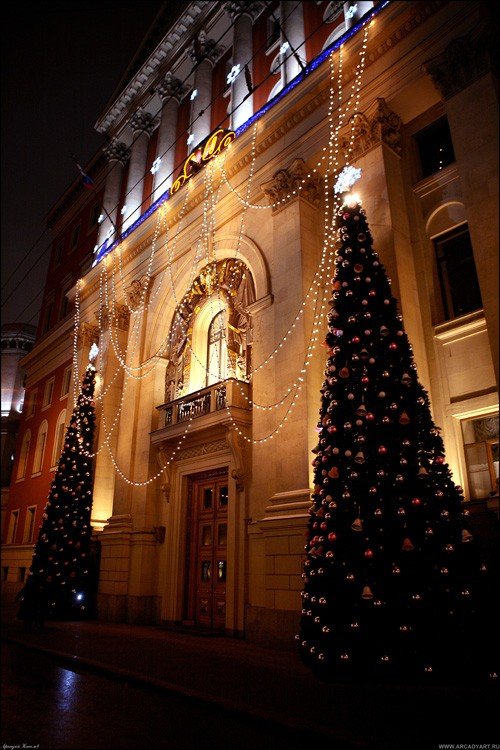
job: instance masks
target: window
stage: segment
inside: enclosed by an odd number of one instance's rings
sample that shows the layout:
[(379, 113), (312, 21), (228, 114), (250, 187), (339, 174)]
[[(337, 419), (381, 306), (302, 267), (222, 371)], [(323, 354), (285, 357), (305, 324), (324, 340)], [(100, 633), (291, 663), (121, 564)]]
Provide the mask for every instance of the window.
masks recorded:
[(63, 241), (59, 241), (55, 247), (54, 254), (53, 265), (56, 266), (60, 263), (63, 251), (64, 244)]
[(11, 511), (9, 527), (8, 539), (7, 544), (14, 544), (16, 539), (18, 523), (19, 515), (19, 509), (15, 509), (17, 510)]
[(71, 236), (70, 247), (71, 251), (75, 249), (78, 243), (80, 229), (80, 225), (78, 225), (73, 228)]
[(43, 318), (42, 331), (41, 330), (42, 335), (48, 332), (50, 326), (53, 307), (53, 301), (49, 301), (46, 305)]
[(24, 434), (22, 443), (21, 448), (19, 461), (16, 480), (20, 480), (25, 478), (29, 451), (30, 450), (31, 434), (31, 430), (28, 429)]
[(470, 499), (479, 499), (498, 494), (499, 460), (499, 418), (498, 414), (462, 421), (462, 429), (469, 485)]
[(445, 115), (413, 136), (417, 146), (420, 162), (420, 179), (427, 177), (439, 171), (455, 161), (455, 156), (448, 123)]
[(31, 506), (27, 508), (25, 524), (23, 539), (24, 544), (33, 542), (35, 524), (36, 506)]
[(56, 467), (60, 458), (64, 442), (65, 436), (66, 427), (65, 423), (66, 415), (66, 410), (63, 410), (59, 415), (55, 430), (55, 436), (53, 452), (51, 464), (52, 467)]
[(38, 433), (37, 442), (35, 450), (35, 454), (33, 466), (33, 474), (37, 474), (41, 473), (43, 462), (46, 443), (48, 427), (48, 423), (45, 419), (40, 426)]
[(19, 567), (19, 580), (20, 582), (24, 582), (26, 578), (26, 567)]
[(53, 391), (54, 385), (54, 377), (45, 382), (44, 394), (43, 398), (42, 409), (47, 407), (51, 404), (52, 400)]
[(227, 356), (226, 333), (226, 314), (225, 310), (221, 310), (213, 319), (210, 325), (208, 333), (207, 377), (206, 385), (208, 386), (225, 379), (227, 371)]
[(69, 392), (71, 376), (71, 365), (64, 370), (61, 389), (61, 398), (67, 396)]
[(70, 290), (70, 285), (68, 285), (63, 288), (61, 295), (59, 315), (60, 320), (66, 317), (68, 313), (69, 305), (69, 300), (66, 293)]
[(267, 48), (271, 47), (274, 43), (280, 39), (280, 24), (278, 19), (275, 19), (271, 14), (267, 21)]
[(482, 308), (482, 301), (468, 228), (463, 226), (434, 239), (435, 250), (442, 295), (443, 308), (445, 320), (449, 320)]
[(4, 566), (2, 569), (2, 577), (4, 582), (7, 581), (9, 568), (8, 566)]
[(26, 418), (30, 417), (34, 414), (36, 402), (37, 391), (36, 389), (29, 392), (25, 399), (26, 407)]
[(101, 210), (100, 206), (97, 202), (92, 208), (90, 212), (89, 221), (89, 229), (97, 225)]

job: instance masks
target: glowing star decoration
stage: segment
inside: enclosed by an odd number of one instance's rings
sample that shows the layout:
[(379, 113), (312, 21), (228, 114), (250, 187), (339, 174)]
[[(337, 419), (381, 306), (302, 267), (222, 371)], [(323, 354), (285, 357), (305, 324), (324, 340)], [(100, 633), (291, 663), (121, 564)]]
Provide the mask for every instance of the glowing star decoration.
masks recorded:
[(335, 194), (347, 192), (352, 186), (361, 176), (362, 170), (349, 165), (343, 168), (340, 173), (334, 187)]
[(89, 360), (90, 362), (94, 362), (99, 352), (99, 349), (95, 342), (93, 343), (90, 349), (89, 354)]
[(190, 100), (193, 101), (196, 97), (198, 94), (198, 93), (197, 89), (193, 89), (193, 90), (190, 96)]
[(235, 64), (230, 71), (227, 76), (227, 84), (232, 84), (240, 72), (241, 68), (240, 64)]
[(162, 159), (160, 157), (156, 157), (154, 161), (150, 170), (151, 174), (155, 174), (159, 171)]
[(357, 4), (353, 4), (355, 5), (350, 6), (345, 15), (347, 19), (349, 19), (353, 18), (357, 11)]
[(104, 214), (101, 213), (98, 218), (97, 221), (98, 224), (101, 224), (104, 220)]
[(290, 47), (289, 43), (285, 41), (281, 46), (280, 48), (280, 52), (283, 56), (285, 54)]
[(125, 214), (127, 209), (127, 205), (125, 203), (121, 209), (121, 215), (124, 215)]
[(194, 140), (194, 134), (190, 134), (187, 139), (187, 141), (186, 141), (188, 146), (192, 144)]

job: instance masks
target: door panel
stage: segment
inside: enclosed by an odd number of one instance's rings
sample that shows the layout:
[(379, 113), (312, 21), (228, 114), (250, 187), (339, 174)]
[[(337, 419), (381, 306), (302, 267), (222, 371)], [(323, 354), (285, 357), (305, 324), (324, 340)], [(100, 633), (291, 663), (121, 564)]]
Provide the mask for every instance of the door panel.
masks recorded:
[(203, 479), (193, 480), (193, 536), (190, 557), (191, 594), (192, 598), (190, 606), (196, 624), (203, 627), (218, 629), (223, 629), (225, 625), (226, 603), (228, 487), (227, 475), (211, 479)]

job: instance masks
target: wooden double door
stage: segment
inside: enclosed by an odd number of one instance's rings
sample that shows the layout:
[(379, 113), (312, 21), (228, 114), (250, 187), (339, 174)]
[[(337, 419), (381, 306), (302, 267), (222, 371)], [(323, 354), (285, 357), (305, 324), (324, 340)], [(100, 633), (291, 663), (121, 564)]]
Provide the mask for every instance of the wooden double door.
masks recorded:
[(191, 478), (190, 499), (188, 514), (188, 554), (189, 590), (187, 606), (188, 612), (188, 619), (198, 626), (219, 630), (225, 628), (226, 611), (227, 547), (228, 525), (228, 485), (227, 472)]

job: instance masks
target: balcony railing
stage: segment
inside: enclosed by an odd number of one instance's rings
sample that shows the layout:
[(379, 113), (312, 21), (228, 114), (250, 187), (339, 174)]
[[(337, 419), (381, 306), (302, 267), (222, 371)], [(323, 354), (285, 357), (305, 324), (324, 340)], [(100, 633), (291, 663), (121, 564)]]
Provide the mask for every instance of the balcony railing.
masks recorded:
[(237, 407), (249, 410), (249, 384), (238, 380), (230, 379), (224, 382), (220, 382), (196, 392), (157, 407), (158, 411), (164, 412), (164, 417), (160, 416), (159, 429), (176, 425), (200, 417), (222, 411), (229, 407)]

